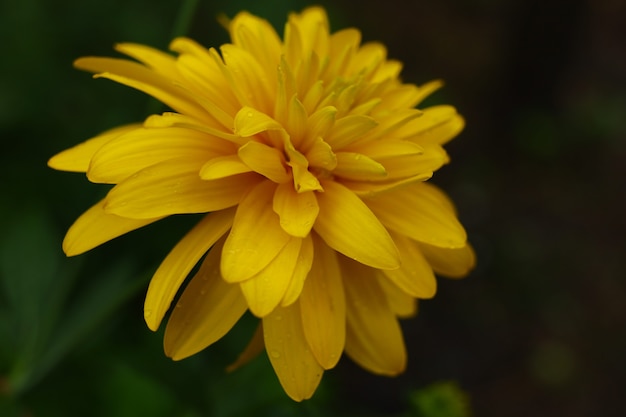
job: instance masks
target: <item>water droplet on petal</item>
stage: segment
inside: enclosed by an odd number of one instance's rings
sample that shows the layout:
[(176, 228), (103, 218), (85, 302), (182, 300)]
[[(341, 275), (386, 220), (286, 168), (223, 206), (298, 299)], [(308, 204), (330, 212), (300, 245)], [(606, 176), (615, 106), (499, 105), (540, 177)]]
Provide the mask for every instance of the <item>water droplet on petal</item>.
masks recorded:
[(144, 312), (144, 317), (148, 318), (149, 317), (152, 315), (152, 310), (150, 309), (146, 309)]
[(270, 356), (275, 359), (281, 358), (279, 357), (281, 356), (280, 352), (276, 351), (277, 350), (273, 350), (270, 352)]

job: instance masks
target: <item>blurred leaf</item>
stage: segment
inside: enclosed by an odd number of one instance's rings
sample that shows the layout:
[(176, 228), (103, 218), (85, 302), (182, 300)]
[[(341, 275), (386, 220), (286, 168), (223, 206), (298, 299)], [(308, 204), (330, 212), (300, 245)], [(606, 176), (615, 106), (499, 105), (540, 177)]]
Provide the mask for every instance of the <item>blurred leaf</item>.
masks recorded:
[(470, 417), (469, 396), (458, 387), (457, 383), (453, 381), (448, 382), (440, 382), (432, 384), (424, 388), (417, 390), (411, 394), (410, 400), (413, 409), (412, 416), (421, 417)]

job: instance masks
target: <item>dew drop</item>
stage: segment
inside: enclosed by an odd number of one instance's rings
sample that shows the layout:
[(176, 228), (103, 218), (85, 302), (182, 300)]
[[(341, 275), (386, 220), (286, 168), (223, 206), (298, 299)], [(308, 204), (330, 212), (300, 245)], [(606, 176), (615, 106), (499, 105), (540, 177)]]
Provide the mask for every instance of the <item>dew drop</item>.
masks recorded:
[(272, 350), (270, 353), (270, 356), (275, 359), (277, 359), (281, 357), (281, 353), (276, 350)]
[(253, 117), (253, 113), (252, 112), (248, 112), (247, 115), (250, 119), (251, 118)]
[(282, 316), (281, 315), (277, 315), (276, 317), (275, 315), (275, 320), (279, 321), (282, 320)]
[(148, 318), (149, 317), (152, 315), (152, 310), (150, 309), (148, 309), (144, 311), (144, 317)]
[(179, 302), (179, 303), (176, 304), (176, 308), (180, 308), (183, 307), (183, 304)]
[(208, 292), (204, 289), (200, 291), (201, 296), (202, 295), (204, 295)]

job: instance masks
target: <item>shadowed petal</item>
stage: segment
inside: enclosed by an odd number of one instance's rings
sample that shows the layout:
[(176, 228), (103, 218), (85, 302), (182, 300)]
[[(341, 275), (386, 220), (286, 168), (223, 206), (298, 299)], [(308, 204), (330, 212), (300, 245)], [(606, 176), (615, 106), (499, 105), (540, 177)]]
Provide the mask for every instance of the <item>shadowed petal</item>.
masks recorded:
[(305, 281), (314, 261), (314, 255), (313, 242), (310, 234), (302, 239), (302, 243), (292, 278), (289, 286), (286, 291), (281, 304), (284, 307), (294, 303), (300, 295)]
[(172, 312), (166, 328), (164, 339), (165, 354), (175, 360), (180, 360), (199, 352), (224, 336), (237, 322), (247, 309), (247, 304), (237, 285), (227, 283), (220, 277), (219, 265), (222, 246), (218, 243), (210, 251), (203, 262), (199, 271), (192, 279), (185, 289)]
[(436, 273), (449, 278), (463, 278), (468, 272), (474, 268), (476, 260), (475, 254), (473, 248), (468, 244), (461, 248), (451, 249), (438, 247), (420, 243), (419, 246), (424, 255)]
[(163, 317), (180, 286), (189, 273), (203, 255), (216, 243), (218, 239), (226, 233), (231, 226), (234, 216), (235, 210), (231, 209), (209, 214), (181, 239), (160, 265), (149, 284), (144, 306), (144, 315), (146, 323), (151, 330), (156, 331)]

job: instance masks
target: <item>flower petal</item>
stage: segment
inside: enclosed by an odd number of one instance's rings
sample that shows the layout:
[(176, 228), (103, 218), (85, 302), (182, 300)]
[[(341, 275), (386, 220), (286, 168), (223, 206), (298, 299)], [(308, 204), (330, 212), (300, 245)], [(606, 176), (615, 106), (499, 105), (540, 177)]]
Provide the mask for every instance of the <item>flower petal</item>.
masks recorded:
[(386, 269), (393, 269), (399, 267), (400, 263), (398, 251), (388, 232), (364, 202), (347, 188), (335, 182), (330, 181), (322, 183), (325, 191), (316, 194), (320, 209), (320, 213), (317, 218), (314, 229), (330, 247), (352, 259), (375, 268)]
[(463, 248), (466, 243), (466, 234), (464, 229), (457, 219), (454, 212), (450, 209), (448, 201), (443, 199), (439, 190), (431, 184), (421, 182), (408, 185), (380, 195), (365, 200), (367, 204), (385, 226), (394, 231), (418, 241), (444, 248)]
[(165, 331), (164, 342), (165, 354), (175, 360), (180, 360), (199, 352), (223, 337), (235, 324), (247, 310), (247, 304), (237, 285), (227, 283), (221, 278), (219, 267), (222, 245), (216, 244), (209, 252), (197, 274), (191, 280), (185, 289), (172, 312)]
[(256, 316), (261, 318), (271, 313), (282, 300), (289, 285), (295, 270), (302, 243), (302, 239), (292, 237), (273, 260), (260, 272), (251, 278), (240, 283), (241, 290), (248, 304), (250, 311)]
[(473, 248), (468, 244), (464, 247), (453, 249), (443, 248), (420, 243), (419, 246), (424, 255), (436, 273), (449, 278), (461, 278), (468, 274), (475, 266), (476, 258)]
[(303, 329), (307, 342), (318, 362), (324, 369), (331, 369), (336, 365), (343, 351), (345, 344), (346, 314), (346, 305), (341, 273), (335, 252), (331, 249), (319, 238), (314, 238), (315, 260), (307, 278), (300, 299), (300, 303)]
[(252, 188), (239, 204), (237, 210), (232, 229), (225, 243), (221, 264), (222, 277), (228, 282), (240, 282), (250, 278), (258, 273), (270, 263), (286, 245), (291, 238), (280, 226), (278, 217), (272, 209), (272, 200), (276, 185), (269, 181), (265, 181)]
[(87, 172), (89, 165), (94, 154), (105, 144), (111, 140), (123, 134), (141, 127), (141, 124), (127, 124), (129, 125), (120, 126), (106, 131), (71, 148), (65, 150), (52, 157), (48, 162), (48, 166), (57, 170), (73, 172)]
[(203, 255), (216, 243), (218, 239), (226, 233), (232, 224), (235, 212), (234, 208), (209, 214), (178, 242), (161, 264), (152, 278), (147, 293), (144, 306), (144, 315), (146, 323), (151, 330), (156, 331), (163, 317), (180, 286), (189, 273)]
[(337, 165), (333, 171), (333, 175), (352, 180), (361, 180), (365, 181), (372, 180), (379, 180), (388, 176), (384, 166), (365, 155), (359, 153), (347, 152), (336, 152)]
[(251, 339), (248, 344), (235, 361), (226, 368), (226, 372), (231, 372), (239, 368), (252, 360), (258, 356), (265, 349), (263, 334), (263, 330), (262, 323), (259, 323)]
[(105, 212), (104, 208), (105, 200), (101, 200), (100, 202), (93, 206), (80, 216), (69, 229), (63, 241), (63, 249), (67, 256), (73, 256), (81, 254), (99, 245), (131, 231), (140, 228), (163, 218), (163, 217), (136, 220), (122, 217), (111, 214)]
[(304, 237), (308, 235), (319, 213), (319, 208), (316, 196), (314, 192), (310, 191), (299, 193), (295, 191), (291, 183), (284, 183), (278, 185), (274, 194), (273, 201), (273, 210), (280, 216), (280, 224), (284, 231), (293, 236), (300, 237)]
[(238, 203), (249, 188), (259, 180), (257, 175), (249, 173), (215, 180), (205, 181), (200, 178), (198, 172), (204, 160), (192, 160), (188, 158), (180, 158), (167, 161), (145, 168), (113, 188), (107, 195), (105, 208), (107, 212), (130, 218), (147, 218), (175, 214), (212, 212), (234, 206)]
[(300, 295), (305, 281), (314, 261), (314, 255), (313, 242), (310, 234), (303, 239), (297, 261), (291, 281), (286, 291), (281, 304), (283, 307), (288, 306), (296, 301)]
[(373, 129), (377, 126), (376, 120), (368, 116), (360, 115), (349, 115), (337, 120), (326, 137), (324, 137), (325, 141), (328, 142), (335, 151), (340, 150), (360, 138), (365, 134)]
[(343, 258), (341, 264), (343, 271), (347, 310), (346, 353), (362, 367), (374, 373), (393, 376), (403, 372), (406, 366), (406, 352), (402, 332), (393, 310), (389, 305), (387, 298), (375, 276), (375, 271), (360, 264)]
[(394, 137), (396, 136), (401, 139), (407, 139), (415, 142), (421, 145), (430, 144), (436, 144), (443, 145), (460, 133), (463, 129), (465, 124), (463, 118), (459, 115), (454, 107), (447, 105), (439, 105), (424, 109), (422, 116), (411, 121), (394, 132)]
[(418, 243), (404, 236), (394, 233), (392, 236), (399, 250), (401, 261), (401, 265), (399, 269), (382, 271), (386, 277), (402, 290), (413, 297), (425, 299), (431, 298), (435, 295), (437, 286), (435, 277), (432, 268), (420, 250)]
[(417, 313), (417, 300), (401, 289), (388, 279), (381, 274), (383, 273), (377, 273), (378, 282), (385, 293), (390, 307), (398, 318), (407, 318), (414, 317)]
[(286, 167), (285, 160), (283, 154), (280, 150), (258, 142), (250, 141), (238, 149), (238, 155), (242, 162), (256, 172), (277, 183), (284, 183), (291, 179)]
[(113, 139), (101, 147), (93, 156), (88, 172), (88, 177), (91, 182), (117, 184), (134, 174), (142, 169), (164, 161), (176, 158), (190, 158), (194, 160), (202, 157), (208, 159), (223, 154), (234, 151), (232, 143), (212, 137), (203, 132), (191, 129), (176, 127), (168, 128), (140, 128)]
[(323, 373), (323, 369), (312, 354), (305, 339), (302, 327), (299, 304), (295, 303), (290, 306), (277, 308), (269, 315), (263, 318), (263, 325), (265, 345), (269, 358), (283, 388), (288, 395), (295, 401), (300, 401), (310, 398), (319, 384)]
[(204, 180), (211, 180), (220, 179), (243, 173), (252, 172), (252, 169), (242, 162), (238, 155), (228, 155), (226, 156), (216, 157), (211, 159), (202, 166), (199, 173), (200, 178)]

